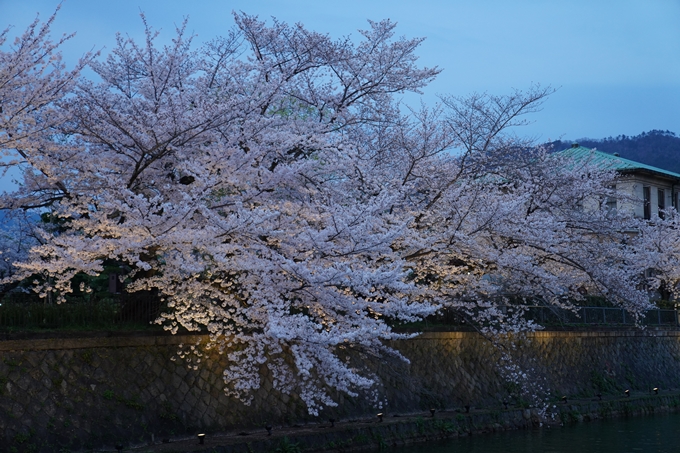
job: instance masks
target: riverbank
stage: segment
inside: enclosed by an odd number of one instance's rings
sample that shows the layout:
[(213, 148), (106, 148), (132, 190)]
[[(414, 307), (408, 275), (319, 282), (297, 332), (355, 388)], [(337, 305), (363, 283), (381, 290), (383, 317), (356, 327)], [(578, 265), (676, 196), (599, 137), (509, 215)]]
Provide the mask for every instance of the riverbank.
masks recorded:
[(269, 435), (264, 427), (252, 430), (226, 433), (205, 433), (204, 443), (200, 444), (197, 436), (171, 439), (155, 439), (147, 444), (128, 448), (124, 451), (156, 453), (252, 453), (339, 452), (381, 450), (387, 447), (394, 448), (405, 445), (465, 436), (474, 436), (496, 431), (527, 429), (543, 429), (594, 420), (673, 412), (680, 410), (680, 390), (666, 390), (656, 394), (631, 393), (630, 397), (614, 395), (592, 398), (577, 398), (553, 403), (545, 414), (540, 414), (537, 409), (523, 408), (470, 408), (469, 412), (463, 409), (405, 414), (383, 414), (382, 420), (377, 417), (300, 425), (284, 427), (274, 427)]

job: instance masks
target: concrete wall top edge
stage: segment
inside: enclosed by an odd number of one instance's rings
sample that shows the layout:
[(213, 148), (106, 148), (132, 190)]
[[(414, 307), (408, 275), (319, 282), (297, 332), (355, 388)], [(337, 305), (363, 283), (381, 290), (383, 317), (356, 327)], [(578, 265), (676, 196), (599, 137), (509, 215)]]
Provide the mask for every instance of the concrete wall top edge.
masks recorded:
[(129, 337), (102, 337), (92, 338), (36, 339), (10, 340), (0, 341), (0, 351), (56, 350), (71, 349), (108, 348), (178, 345), (183, 343), (192, 344), (207, 337), (207, 335), (178, 335), (176, 336), (151, 336)]
[[(616, 331), (541, 331), (529, 332), (522, 334), (529, 338), (573, 338), (596, 337), (680, 337), (680, 330), (618, 330)], [(425, 332), (413, 339), (418, 340), (445, 339), (482, 338), (481, 334), (474, 332)]]
[[(104, 348), (166, 346), (184, 344), (194, 344), (199, 341), (207, 339), (207, 335), (177, 335), (171, 336), (110, 337), (51, 339), (29, 339), (0, 341), (0, 351), (54, 350), (73, 349)], [(620, 331), (540, 331), (526, 333), (526, 337), (538, 339), (559, 338), (628, 337), (680, 337), (680, 331), (676, 330), (624, 330)], [(411, 341), (469, 339), (483, 339), (481, 335), (475, 332), (426, 332), (409, 340), (400, 341)]]

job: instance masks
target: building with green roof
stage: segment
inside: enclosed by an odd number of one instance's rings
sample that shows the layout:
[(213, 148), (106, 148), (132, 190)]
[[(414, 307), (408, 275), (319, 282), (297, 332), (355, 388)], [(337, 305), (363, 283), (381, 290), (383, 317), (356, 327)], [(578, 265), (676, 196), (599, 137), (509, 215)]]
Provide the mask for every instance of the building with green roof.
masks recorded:
[[(617, 192), (628, 195), (626, 201), (618, 200), (612, 200), (612, 208), (632, 210), (635, 216), (650, 220), (656, 217), (663, 218), (665, 209), (673, 207), (677, 210), (680, 206), (680, 174), (623, 158), (616, 153), (610, 154), (573, 144), (571, 148), (561, 151), (560, 154), (574, 159), (578, 161), (586, 161), (601, 169), (614, 170), (620, 174), (616, 187)], [(629, 200), (639, 200), (639, 202), (633, 202)]]

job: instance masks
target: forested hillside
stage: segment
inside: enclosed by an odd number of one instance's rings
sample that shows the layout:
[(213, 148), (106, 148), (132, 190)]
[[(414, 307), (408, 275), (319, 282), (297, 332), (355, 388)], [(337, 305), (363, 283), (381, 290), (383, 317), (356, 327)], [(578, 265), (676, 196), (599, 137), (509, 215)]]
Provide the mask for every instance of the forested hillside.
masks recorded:
[(609, 153), (617, 152), (622, 157), (675, 172), (680, 173), (680, 137), (670, 131), (652, 130), (635, 136), (628, 136), (622, 135), (600, 139), (583, 138), (571, 141), (566, 140), (551, 142), (554, 150), (560, 150), (568, 148), (575, 142), (589, 148), (594, 148)]

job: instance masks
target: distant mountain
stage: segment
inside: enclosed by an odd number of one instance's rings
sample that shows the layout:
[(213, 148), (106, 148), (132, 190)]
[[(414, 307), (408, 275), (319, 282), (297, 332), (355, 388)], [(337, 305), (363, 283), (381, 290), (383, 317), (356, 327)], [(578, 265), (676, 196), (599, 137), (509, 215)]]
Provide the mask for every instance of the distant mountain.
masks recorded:
[(597, 148), (597, 150), (609, 153), (618, 153), (621, 157), (675, 172), (680, 174), (680, 137), (670, 131), (652, 130), (636, 136), (628, 136), (622, 135), (600, 139), (583, 138), (571, 141), (556, 141), (547, 144), (557, 151), (569, 148), (573, 142), (588, 148)]

